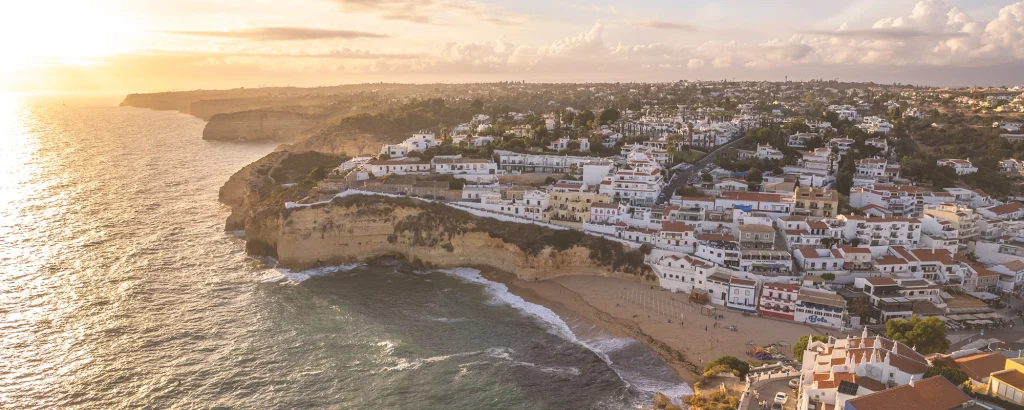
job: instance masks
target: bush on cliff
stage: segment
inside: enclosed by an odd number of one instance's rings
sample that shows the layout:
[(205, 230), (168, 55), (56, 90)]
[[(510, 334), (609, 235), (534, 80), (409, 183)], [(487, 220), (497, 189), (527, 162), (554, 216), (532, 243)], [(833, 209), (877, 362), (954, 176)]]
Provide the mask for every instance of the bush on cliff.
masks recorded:
[(691, 409), (700, 410), (736, 410), (739, 406), (739, 396), (724, 389), (718, 389), (708, 392), (698, 392), (686, 399), (686, 403)]
[[(279, 184), (302, 182), (310, 177), (312, 172), (318, 168), (323, 168), (328, 171), (335, 168), (347, 159), (347, 157), (310, 151), (299, 153), (291, 153), (270, 171), (270, 176)], [(326, 173), (323, 173), (318, 179), (326, 178)]]
[(735, 357), (731, 356), (724, 356), (706, 364), (704, 371), (703, 377), (708, 378), (720, 373), (730, 373), (742, 379), (750, 372), (750, 364)]

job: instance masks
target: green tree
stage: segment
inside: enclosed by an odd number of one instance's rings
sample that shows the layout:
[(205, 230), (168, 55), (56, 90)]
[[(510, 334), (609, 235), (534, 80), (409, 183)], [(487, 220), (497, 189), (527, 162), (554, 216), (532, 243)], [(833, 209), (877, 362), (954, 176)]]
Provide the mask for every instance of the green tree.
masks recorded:
[(959, 369), (951, 366), (944, 359), (937, 359), (933, 361), (932, 366), (927, 369), (924, 376), (926, 379), (935, 376), (940, 376), (944, 377), (954, 385), (959, 386), (966, 382), (970, 378), (967, 374)]
[(829, 272), (825, 272), (820, 275), (820, 276), (823, 280), (828, 281), (830, 282), (835, 280), (837, 276), (833, 273)]
[(935, 317), (923, 319), (915, 315), (908, 320), (904, 319), (897, 319), (889, 320), (886, 324), (886, 337), (912, 347), (921, 354), (942, 353), (949, 349), (949, 341), (947, 337), (947, 329), (945, 323)]
[(320, 181), (327, 177), (329, 170), (322, 166), (318, 166), (311, 171), (307, 176), (307, 180), (314, 182)]
[(616, 109), (603, 109), (598, 118), (601, 125), (607, 125), (617, 122), (621, 117), (621, 113)]
[(738, 395), (731, 393), (727, 390), (721, 389), (715, 389), (709, 392), (700, 392), (686, 398), (686, 403), (691, 409), (710, 410), (733, 410), (739, 407), (739, 399)]
[(760, 185), (763, 181), (763, 171), (755, 167), (752, 167), (745, 176), (745, 180), (750, 183)]
[[(803, 358), (804, 351), (807, 349), (809, 336), (805, 335), (800, 337), (797, 342), (793, 345), (792, 350), (793, 355), (794, 359), (798, 362), (802, 362)], [(827, 342), (828, 338), (822, 335), (816, 335), (812, 337), (814, 341)]]

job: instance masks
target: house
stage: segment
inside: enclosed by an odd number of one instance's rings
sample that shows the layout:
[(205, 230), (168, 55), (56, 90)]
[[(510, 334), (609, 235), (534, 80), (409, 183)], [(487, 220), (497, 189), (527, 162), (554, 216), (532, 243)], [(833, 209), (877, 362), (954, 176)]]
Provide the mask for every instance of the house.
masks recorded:
[(795, 310), (800, 286), (795, 284), (775, 283), (769, 282), (762, 284), (758, 313), (763, 316), (786, 320), (794, 320)]
[(791, 214), (794, 204), (793, 198), (778, 194), (727, 191), (722, 193), (721, 197), (715, 199), (715, 207), (718, 209), (741, 209), (748, 212), (759, 212), (767, 214), (774, 217), (782, 216)]
[[(847, 409), (850, 402), (860, 397), (866, 397), (886, 390), (890, 384), (898, 386), (920, 383), (928, 367), (927, 359), (908, 346), (880, 336), (870, 337), (866, 326), (860, 336), (841, 339), (832, 336), (825, 342), (813, 341), (808, 344), (803, 356), (797, 408), (801, 410), (819, 409)], [(887, 401), (888, 407), (865, 407), (873, 410), (882, 409), (891, 410), (895, 404), (900, 410), (911, 404), (901, 401)]]
[(992, 373), (999, 372), (1006, 368), (1007, 357), (1001, 353), (997, 352), (989, 352), (969, 354), (961, 356), (956, 355), (960, 352), (954, 352), (954, 354), (947, 358), (947, 361), (951, 361), (950, 365), (959, 369), (968, 375), (974, 387), (983, 389), (987, 387)]
[(794, 311), (794, 321), (814, 325), (842, 329), (847, 315), (847, 304), (844, 298), (833, 292), (806, 288), (801, 288), (798, 292), (797, 302)]
[(733, 178), (725, 178), (720, 180), (714, 184), (714, 189), (722, 191), (748, 191), (748, 183), (744, 180)]
[(785, 241), (791, 249), (801, 247), (819, 247), (826, 238), (832, 238), (838, 241), (842, 235), (841, 222), (834, 220), (810, 220), (807, 216), (793, 215), (778, 218), (779, 220)]
[(769, 145), (758, 144), (756, 150), (757, 151), (739, 150), (737, 151), (739, 159), (745, 159), (754, 158), (772, 160), (782, 160), (784, 156), (781, 151)]
[(798, 215), (816, 217), (832, 217), (838, 212), (839, 196), (838, 191), (829, 189), (810, 187), (797, 187), (794, 192), (795, 203), (791, 214)]
[(374, 176), (381, 176), (390, 174), (401, 175), (424, 175), (428, 174), (431, 168), (430, 163), (423, 161), (391, 160), (375, 160), (364, 165), (363, 169), (370, 173), (365, 177)]
[(935, 376), (924, 380), (918, 381), (850, 399), (846, 402), (844, 410), (985, 410), (990, 408), (977, 404), (973, 399), (942, 376)]
[(444, 158), (436, 157), (431, 160), (434, 172), (440, 174), (459, 174), (482, 175), (494, 175), (497, 171), (497, 164), (488, 159), (458, 158)]
[(1019, 406), (1024, 405), (1024, 359), (1008, 359), (1005, 364), (1005, 369), (990, 374), (988, 386), (986, 391), (988, 395), (1013, 403)]
[(869, 248), (846, 246), (837, 247), (839, 252), (843, 257), (843, 269), (849, 271), (865, 271), (873, 269), (873, 260), (871, 252)]
[(750, 224), (739, 225), (739, 240), (741, 249), (774, 249), (774, 245), (776, 233), (774, 227), (770, 225)]
[(981, 232), (980, 223), (983, 219), (981, 214), (972, 209), (955, 204), (944, 203), (937, 205), (927, 205), (924, 210), (924, 216), (920, 219), (926, 232), (930, 234), (940, 235), (946, 232), (955, 232), (955, 236), (950, 238), (958, 241), (960, 250), (968, 248), (969, 243), (977, 239)]
[(592, 203), (590, 213), (589, 223), (594, 224), (613, 224), (618, 221), (618, 219), (621, 213), (620, 205), (615, 203), (602, 203)]
[(757, 281), (733, 276), (729, 280), (728, 297), (726, 306), (731, 309), (752, 313), (757, 313), (758, 291)]
[(822, 273), (829, 272), (833, 273), (842, 271), (845, 261), (843, 255), (836, 249), (804, 248), (800, 248), (793, 252), (794, 258), (797, 265), (806, 272), (811, 273)]
[(875, 214), (875, 216), (910, 217), (920, 215), (924, 205), (924, 195), (919, 187), (912, 186), (868, 185), (853, 188), (849, 197), (851, 206), (863, 210), (867, 208), (879, 209), (882, 215)]
[(835, 149), (839, 152), (840, 155), (846, 155), (849, 151), (855, 145), (856, 141), (850, 138), (832, 138), (828, 143), (828, 147)]
[(921, 234), (921, 220), (914, 218), (879, 217), (869, 217), (849, 215), (840, 215), (837, 219), (844, 222), (843, 238), (848, 241), (858, 240), (861, 245), (877, 246), (894, 245), (906, 245), (915, 246), (920, 242)]
[(1000, 160), (999, 163), (999, 168), (1000, 172), (1006, 173), (1014, 175), (1021, 175), (1022, 171), (1024, 171), (1024, 161), (1016, 160), (1018, 159), (1012, 159)]
[(983, 216), (1003, 220), (1012, 220), (1024, 218), (1024, 203), (1018, 202), (1011, 202), (1006, 204), (994, 206), (987, 208), (978, 209), (977, 212)]
[(874, 158), (869, 159), (863, 159), (855, 161), (856, 169), (855, 179), (866, 179), (878, 182), (888, 182), (899, 177), (901, 166), (897, 163), (884, 159)]
[(956, 172), (957, 175), (966, 175), (976, 173), (979, 168), (974, 167), (969, 159), (941, 159), (937, 161), (937, 166), (944, 166), (953, 168)]
[(890, 277), (870, 277), (866, 278), (855, 278), (854, 283), (854, 288), (858, 289), (868, 296), (871, 306), (871, 316), (879, 323), (884, 323), (892, 319), (908, 319), (913, 313), (913, 304), (911, 300), (903, 296), (898, 282)]
[(581, 224), (591, 219), (590, 214), (593, 205), (599, 203), (611, 203), (611, 198), (606, 195), (594, 192), (582, 181), (562, 180), (552, 185), (548, 193), (550, 209), (549, 218), (552, 222), (557, 221)]
[(603, 179), (599, 187), (599, 192), (610, 197), (615, 201), (626, 202), (636, 206), (649, 206), (655, 203), (665, 183), (660, 167), (652, 166), (645, 166), (628, 170), (619, 170)]
[(798, 133), (788, 137), (787, 146), (793, 148), (806, 148), (809, 140), (816, 138), (820, 138), (821, 135), (814, 133)]
[(889, 148), (886, 138), (870, 138), (865, 141), (865, 145), (873, 147), (880, 149), (883, 153), (887, 152)]
[(695, 233), (695, 227), (681, 222), (663, 222), (655, 243), (657, 247), (665, 249), (670, 249), (686, 253), (693, 253), (696, 244)]

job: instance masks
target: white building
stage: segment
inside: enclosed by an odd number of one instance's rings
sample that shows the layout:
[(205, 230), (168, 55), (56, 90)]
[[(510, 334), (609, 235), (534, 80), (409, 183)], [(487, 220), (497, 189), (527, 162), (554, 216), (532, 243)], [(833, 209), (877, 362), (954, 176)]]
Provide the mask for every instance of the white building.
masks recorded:
[(969, 159), (966, 160), (962, 159), (941, 159), (937, 161), (937, 166), (944, 166), (953, 168), (956, 171), (957, 175), (966, 175), (976, 173), (979, 168), (974, 167)]
[[(866, 185), (866, 186), (853, 188), (849, 198), (851, 206), (876, 216), (886, 216), (903, 217), (920, 215), (924, 204), (923, 194), (919, 188), (915, 186)], [(875, 212), (868, 212), (870, 207)]]
[(371, 175), (378, 177), (389, 174), (402, 175), (428, 175), (432, 167), (430, 163), (423, 161), (389, 160), (378, 160), (366, 164), (362, 168), (370, 174), (361, 173), (358, 179), (366, 179)]
[(772, 160), (782, 160), (784, 156), (781, 151), (769, 145), (758, 144), (756, 151), (738, 150), (738, 159), (745, 159), (754, 158)]
[(810, 274), (819, 274), (827, 272), (835, 273), (843, 270), (845, 259), (838, 249), (804, 248), (794, 250), (793, 254), (797, 265), (806, 272)]
[(899, 177), (900, 171), (900, 164), (885, 159), (873, 158), (871, 159), (863, 159), (855, 161), (856, 171), (855, 178), (868, 179), (878, 182), (887, 182)]
[(617, 171), (603, 180), (600, 185), (599, 192), (608, 195), (615, 201), (621, 201), (640, 206), (649, 206), (655, 203), (665, 184), (660, 168), (644, 167), (638, 169)]
[(927, 359), (906, 345), (879, 336), (869, 337), (866, 326), (860, 336), (841, 339), (830, 337), (827, 342), (810, 341), (804, 353), (800, 377), (800, 384), (797, 408), (801, 410), (834, 408), (839, 409), (849, 408), (846, 403), (854, 398), (885, 390), (891, 385), (906, 385), (923, 379), (929, 365)]
[(415, 151), (422, 152), (429, 148), (434, 147), (438, 145), (435, 134), (431, 133), (416, 133), (401, 143), (397, 144), (383, 144), (380, 154), (387, 154), (392, 158), (400, 158), (405, 156), (410, 152)]
[(497, 171), (497, 164), (490, 160), (486, 159), (462, 158), (442, 158), (434, 157), (431, 161), (435, 173), (442, 174), (490, 175), (494, 175)]
[(920, 241), (922, 231), (921, 220), (914, 218), (880, 217), (870, 217), (847, 215), (841, 215), (837, 218), (845, 223), (843, 234), (844, 239), (848, 241), (859, 240), (861, 246), (892, 246), (897, 245), (916, 246)]

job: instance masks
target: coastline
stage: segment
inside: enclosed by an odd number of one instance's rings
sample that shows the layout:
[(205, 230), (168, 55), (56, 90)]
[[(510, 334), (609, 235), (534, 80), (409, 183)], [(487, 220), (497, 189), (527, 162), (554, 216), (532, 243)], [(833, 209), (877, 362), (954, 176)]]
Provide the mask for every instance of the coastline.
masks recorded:
[[(688, 304), (685, 294), (674, 294), (659, 287), (633, 280), (611, 277), (579, 275), (567, 275), (534, 281), (523, 280), (511, 273), (484, 267), (475, 267), (486, 279), (504, 284), (514, 294), (529, 302), (547, 307), (565, 320), (574, 317), (581, 317), (611, 335), (631, 338), (650, 348), (685, 382), (695, 391), (706, 361), (727, 355), (750, 361), (756, 360), (746, 354), (753, 348), (747, 344), (750, 340), (760, 346), (776, 343), (787, 357), (791, 355), (789, 349), (799, 336), (809, 334), (825, 334), (819, 329), (801, 324), (748, 316), (717, 305), (717, 313), (724, 316), (717, 328), (712, 317), (701, 314), (701, 306)], [(730, 325), (736, 325), (737, 331), (727, 330)]]

